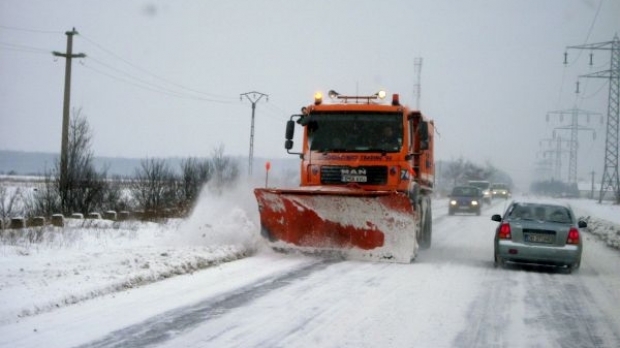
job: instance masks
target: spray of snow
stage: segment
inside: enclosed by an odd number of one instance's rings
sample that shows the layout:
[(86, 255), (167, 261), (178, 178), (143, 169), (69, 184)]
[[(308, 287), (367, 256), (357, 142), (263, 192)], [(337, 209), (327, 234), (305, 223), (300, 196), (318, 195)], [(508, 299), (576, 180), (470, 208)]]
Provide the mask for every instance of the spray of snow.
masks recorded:
[(171, 237), (170, 243), (212, 246), (223, 246), (230, 245), (255, 253), (260, 247), (260, 225), (257, 206), (253, 193), (253, 186), (245, 181), (240, 181), (233, 187), (221, 190), (211, 185), (206, 185), (203, 189), (200, 197), (190, 216), (179, 228), (178, 233)]

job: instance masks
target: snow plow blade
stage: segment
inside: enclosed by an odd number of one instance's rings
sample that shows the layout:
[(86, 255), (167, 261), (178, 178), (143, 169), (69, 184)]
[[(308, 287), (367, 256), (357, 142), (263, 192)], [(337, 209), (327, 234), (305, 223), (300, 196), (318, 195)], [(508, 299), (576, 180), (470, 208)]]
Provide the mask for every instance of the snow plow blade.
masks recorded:
[(415, 222), (413, 209), (407, 196), (395, 191), (366, 191), (359, 189), (318, 187), (303, 188), (281, 189), (258, 188), (254, 190), (258, 203), (261, 223), (261, 233), (275, 250), (297, 250), (310, 253), (334, 252), (346, 258), (378, 260), (407, 263), (415, 258), (418, 247), (415, 235)]

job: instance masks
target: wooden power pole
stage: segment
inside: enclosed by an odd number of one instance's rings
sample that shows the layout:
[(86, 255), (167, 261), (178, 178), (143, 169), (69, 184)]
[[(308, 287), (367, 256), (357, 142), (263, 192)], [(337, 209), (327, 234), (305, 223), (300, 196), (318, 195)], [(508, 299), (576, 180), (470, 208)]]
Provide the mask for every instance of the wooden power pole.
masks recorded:
[(60, 174), (60, 184), (61, 188), (65, 188), (66, 184), (68, 167), (68, 155), (69, 123), (71, 80), (71, 74), (72, 58), (83, 58), (87, 56), (83, 53), (73, 54), (72, 49), (73, 36), (79, 33), (73, 27), (72, 31), (68, 31), (65, 33), (67, 36), (67, 46), (66, 53), (63, 53), (55, 51), (52, 52), (54, 56), (66, 58), (64, 94), (62, 134), (61, 147)]

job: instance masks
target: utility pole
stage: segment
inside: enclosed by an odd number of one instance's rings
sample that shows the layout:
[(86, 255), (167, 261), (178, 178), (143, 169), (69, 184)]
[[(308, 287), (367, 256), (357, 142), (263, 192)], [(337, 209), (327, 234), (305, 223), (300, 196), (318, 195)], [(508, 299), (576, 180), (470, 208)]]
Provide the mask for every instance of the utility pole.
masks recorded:
[(268, 102), (268, 96), (269, 95), (254, 91), (240, 94), (240, 100), (243, 100), (243, 96), (250, 101), (252, 106), (251, 124), (250, 141), (249, 157), (248, 170), (248, 175), (250, 176), (252, 175), (253, 157), (254, 132), (255, 114), (256, 105), (264, 96)]
[[(604, 165), (601, 188), (600, 187), (599, 203), (601, 203), (607, 190), (611, 188), (615, 195), (615, 200), (616, 204), (620, 204), (620, 182), (618, 170), (619, 130), (620, 108), (620, 40), (616, 34), (612, 41), (574, 46), (567, 47), (567, 49), (588, 49), (592, 51), (597, 50), (605, 50), (610, 51), (611, 57), (609, 70), (600, 71), (595, 73), (584, 75), (579, 77), (598, 78), (605, 78), (609, 79), (609, 86), (608, 103)], [(590, 57), (590, 65), (593, 65), (593, 55), (591, 52)], [(565, 60), (564, 63), (567, 64), (567, 52), (564, 53)]]
[(569, 161), (568, 184), (577, 184), (577, 168), (578, 146), (579, 145), (578, 138), (578, 131), (593, 131), (593, 138), (595, 138), (596, 134), (593, 128), (586, 127), (579, 124), (579, 116), (586, 116), (589, 122), (590, 117), (594, 115), (601, 115), (598, 113), (590, 112), (579, 109), (575, 107), (574, 108), (567, 110), (552, 111), (547, 113), (547, 122), (550, 115), (559, 115), (560, 120), (563, 121), (564, 115), (569, 115), (571, 118), (571, 122), (569, 126), (554, 127), (554, 139), (555, 137), (555, 130), (570, 130), (569, 151)]
[(87, 56), (84, 53), (72, 54), (73, 36), (78, 33), (73, 27), (72, 31), (68, 31), (65, 33), (67, 36), (67, 46), (66, 53), (62, 53), (57, 51), (52, 52), (54, 56), (66, 58), (64, 91), (63, 114), (62, 134), (61, 145), (60, 176), (60, 186), (63, 190), (67, 184), (68, 164), (68, 154), (69, 122), (70, 104), (71, 82), (71, 74), (72, 58), (83, 58)]

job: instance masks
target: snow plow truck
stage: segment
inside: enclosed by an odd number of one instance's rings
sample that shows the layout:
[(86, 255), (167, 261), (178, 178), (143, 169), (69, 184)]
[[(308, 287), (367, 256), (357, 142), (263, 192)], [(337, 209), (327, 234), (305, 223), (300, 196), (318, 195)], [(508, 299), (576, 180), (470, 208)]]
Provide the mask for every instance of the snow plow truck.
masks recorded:
[[(330, 102), (324, 102), (322, 93), (316, 93), (313, 104), (303, 107), (300, 114), (292, 115), (286, 125), (285, 148), (289, 154), (299, 155), (301, 162), (299, 187), (287, 188), (258, 188), (254, 190), (260, 215), (261, 234), (275, 250), (283, 251), (298, 250), (305, 253), (335, 253), (345, 258), (379, 260), (408, 263), (415, 259), (419, 249), (426, 249), (431, 246), (432, 226), (431, 199), (434, 183), (434, 169), (433, 146), (434, 123), (417, 110), (413, 110), (399, 103), (399, 94), (393, 94), (391, 101), (384, 101), (386, 93), (382, 91), (368, 96), (348, 96), (329, 91)], [(303, 133), (301, 149), (293, 152), (295, 128), (302, 127)]]

